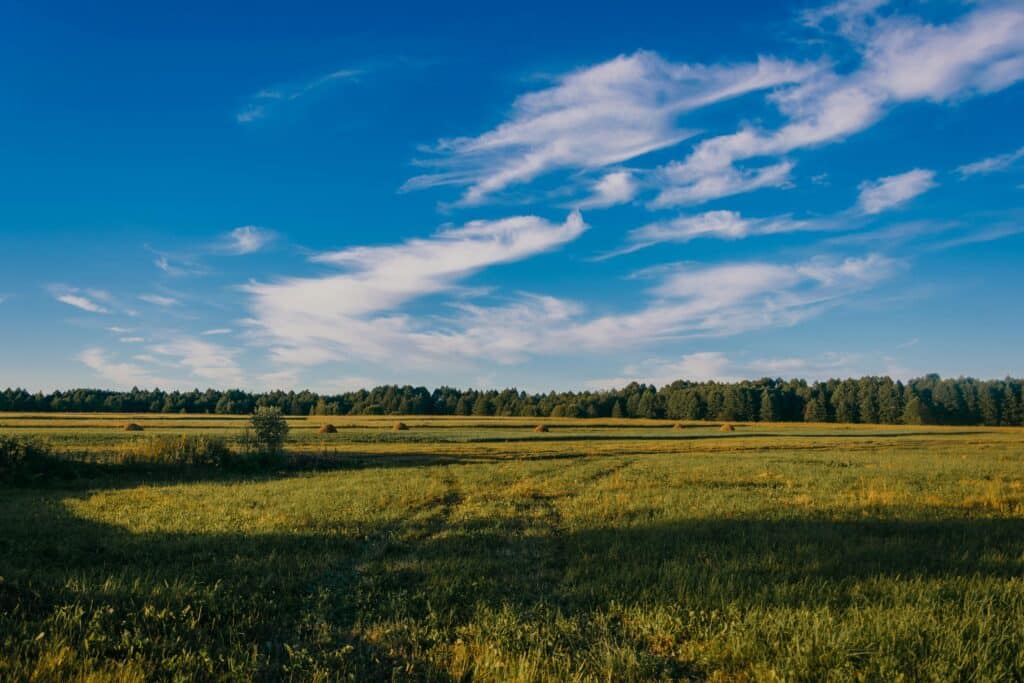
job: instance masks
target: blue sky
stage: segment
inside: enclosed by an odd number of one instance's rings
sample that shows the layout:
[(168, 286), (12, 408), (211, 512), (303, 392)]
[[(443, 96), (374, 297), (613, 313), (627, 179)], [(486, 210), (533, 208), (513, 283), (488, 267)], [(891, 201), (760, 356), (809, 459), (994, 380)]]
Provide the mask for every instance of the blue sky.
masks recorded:
[(707, 378), (955, 375), (1024, 376), (1021, 262), (1024, 258), (1024, 6), (1019, 2), (845, 0), (835, 4), (721, 1), (698, 7), (681, 3), (515, 3), (496, 10), (473, 4), (370, 6), (306, 3), (272, 4), (186, 3), (157, 7), (147, 3), (6, 3), (0, 35), (0, 316), (0, 385), (44, 389), (80, 386), (307, 388), (329, 392), (382, 383), (559, 389)]

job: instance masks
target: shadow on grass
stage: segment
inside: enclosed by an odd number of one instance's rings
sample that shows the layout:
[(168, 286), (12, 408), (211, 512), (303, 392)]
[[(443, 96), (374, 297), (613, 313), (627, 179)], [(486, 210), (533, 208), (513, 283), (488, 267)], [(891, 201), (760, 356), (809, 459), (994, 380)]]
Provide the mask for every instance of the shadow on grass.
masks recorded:
[[(219, 677), (231, 671), (261, 678), (304, 677), (316, 669), (350, 672), (362, 681), (397, 678), (449, 679), (422, 655), (428, 644), (453, 643), (481, 611), (511, 610), (528, 625), (555, 615), (584, 616), (606, 613), (612, 605), (678, 610), (759, 609), (826, 606), (842, 609), (863, 599), (862, 586), (871, 580), (1019, 578), (1024, 550), (1024, 519), (931, 520), (707, 519), (653, 521), (653, 512), (640, 510), (616, 528), (564, 530), (552, 498), (539, 495), (518, 500), (515, 514), (495, 519), (452, 518), (453, 495), (439, 499), (436, 509), (393, 524), (367, 524), (283, 534), (133, 532), (124, 527), (89, 521), (73, 514), (67, 501), (87, 496), (82, 490), (17, 490), (0, 486), (0, 511), (0, 638), (20, 643), (12, 657), (32, 660), (57, 636), (74, 647), (86, 647), (99, 661), (141, 656), (154, 676)], [(699, 677), (670, 656), (647, 655), (645, 677)], [(387, 466), (451, 466), (466, 459), (386, 458)], [(594, 634), (582, 631), (563, 644), (570, 651), (587, 652)], [(167, 652), (207, 652), (207, 659), (182, 657), (167, 671)], [(388, 638), (367, 636), (378, 624), (399, 629)], [(635, 636), (613, 623), (611, 636), (631, 644)], [(110, 480), (101, 488), (118, 488), (132, 483)], [(31, 638), (42, 631), (51, 635), (36, 642)]]

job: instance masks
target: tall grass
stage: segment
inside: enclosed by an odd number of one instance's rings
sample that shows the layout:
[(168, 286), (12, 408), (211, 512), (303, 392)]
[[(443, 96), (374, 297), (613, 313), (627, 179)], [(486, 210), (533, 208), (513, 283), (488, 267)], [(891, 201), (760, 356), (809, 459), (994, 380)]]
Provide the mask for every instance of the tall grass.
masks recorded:
[(228, 467), (237, 463), (237, 459), (224, 438), (202, 434), (190, 434), (177, 436), (163, 435), (125, 441), (119, 444), (116, 448), (113, 461), (120, 464), (147, 464)]

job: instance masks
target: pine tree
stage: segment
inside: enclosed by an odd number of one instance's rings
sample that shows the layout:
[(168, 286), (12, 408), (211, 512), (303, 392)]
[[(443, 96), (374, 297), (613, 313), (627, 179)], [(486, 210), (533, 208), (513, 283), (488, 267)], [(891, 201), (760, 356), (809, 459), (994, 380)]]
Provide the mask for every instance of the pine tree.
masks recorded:
[(778, 399), (773, 389), (769, 388), (765, 388), (762, 392), (761, 402), (759, 414), (760, 420), (764, 422), (774, 422), (778, 421), (779, 417)]
[(472, 409), (472, 415), (477, 416), (488, 416), (490, 413), (490, 402), (484, 394), (480, 394), (474, 403)]
[(805, 422), (824, 422), (828, 421), (828, 411), (823, 397), (819, 394), (811, 398), (806, 404), (804, 415)]
[(913, 396), (907, 403), (903, 413), (903, 424), (916, 425), (930, 424), (932, 421), (931, 412), (919, 396)]
[(619, 400), (615, 400), (611, 410), (611, 418), (623, 418), (623, 412), (621, 404)]

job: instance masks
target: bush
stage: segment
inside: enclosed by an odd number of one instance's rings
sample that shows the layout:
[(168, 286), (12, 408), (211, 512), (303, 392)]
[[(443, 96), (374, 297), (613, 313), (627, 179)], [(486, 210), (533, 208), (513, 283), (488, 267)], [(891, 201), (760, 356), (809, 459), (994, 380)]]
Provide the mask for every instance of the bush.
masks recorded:
[(195, 465), (221, 467), (227, 467), (232, 463), (233, 455), (225, 440), (221, 438), (207, 435), (184, 435), (180, 436), (160, 436), (128, 442), (120, 447), (120, 462), (133, 463), (146, 463), (176, 465)]
[(275, 407), (258, 407), (251, 418), (251, 425), (256, 446), (264, 453), (277, 453), (281, 451), (289, 430), (287, 423), (282, 414), (280, 409)]
[(28, 437), (0, 435), (0, 480), (7, 481), (21, 479), (35, 472), (43, 470), (45, 464), (44, 459), (52, 454), (51, 449), (43, 442)]

